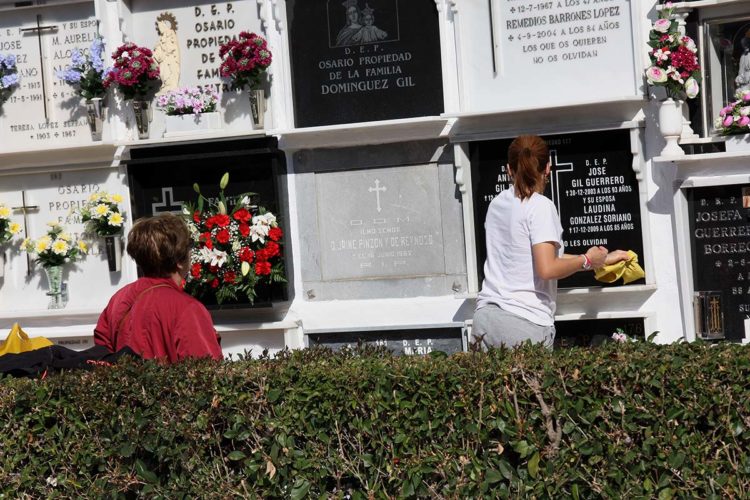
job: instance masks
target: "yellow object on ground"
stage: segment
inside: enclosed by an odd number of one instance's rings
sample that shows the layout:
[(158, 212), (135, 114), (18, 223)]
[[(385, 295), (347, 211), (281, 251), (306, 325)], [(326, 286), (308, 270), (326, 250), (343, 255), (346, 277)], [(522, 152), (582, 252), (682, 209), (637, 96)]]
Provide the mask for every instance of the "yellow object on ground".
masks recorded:
[(615, 264), (605, 266), (595, 271), (595, 278), (599, 281), (606, 283), (612, 283), (622, 277), (624, 285), (644, 277), (645, 273), (638, 263), (638, 257), (636, 253), (629, 249), (628, 254), (630, 258), (625, 261), (621, 261)]
[(30, 338), (21, 328), (19, 324), (15, 323), (5, 341), (0, 344), (0, 356), (7, 354), (16, 354), (35, 350), (53, 345), (51, 341), (43, 337)]

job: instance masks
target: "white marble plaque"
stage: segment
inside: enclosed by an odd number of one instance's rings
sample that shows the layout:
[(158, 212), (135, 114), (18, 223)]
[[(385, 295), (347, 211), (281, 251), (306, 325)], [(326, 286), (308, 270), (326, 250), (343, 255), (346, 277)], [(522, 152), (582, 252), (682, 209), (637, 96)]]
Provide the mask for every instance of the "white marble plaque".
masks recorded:
[[(86, 202), (91, 194), (100, 191), (123, 195), (126, 204), (128, 197), (124, 177), (119, 175), (115, 169), (103, 168), (83, 171), (68, 171), (16, 176), (3, 176), (0, 201), (10, 207), (28, 206), (25, 221), (21, 209), (13, 210), (12, 220), (26, 227), (28, 237), (37, 239), (45, 234), (48, 228), (47, 223), (53, 221), (64, 225), (66, 231), (79, 238), (84, 231), (84, 227), (75, 211)], [(109, 273), (102, 239), (87, 239), (92, 251), (85, 259), (65, 265), (64, 279), (68, 284), (68, 310), (104, 307), (112, 294), (125, 282), (124, 273)], [(4, 278), (0, 279), (0, 310), (41, 310), (47, 307), (48, 299), (45, 295), (48, 285), (41, 265), (31, 262), (31, 274), (27, 273), (27, 254), (19, 249), (19, 243), (25, 234), (21, 234), (12, 247), (6, 250), (7, 261)], [(128, 211), (127, 205), (123, 204), (123, 210)], [(130, 213), (125, 215), (130, 222)]]
[(316, 183), (323, 280), (353, 279), (404, 276), (425, 276), (445, 273), (445, 265), (437, 165), (423, 165), (316, 174)]
[(84, 100), (75, 94), (73, 87), (57, 79), (55, 71), (69, 65), (71, 52), (75, 47), (87, 51), (97, 32), (97, 23), (94, 12), (94, 2), (61, 6), (4, 11), (0, 12), (0, 54), (12, 53), (18, 57), (17, 65), (21, 81), (7, 102), (0, 107), (0, 151), (14, 151), (88, 144), (92, 141), (87, 121)]
[[(206, 3), (200, 2), (188, 3), (178, 0), (134, 0), (132, 4), (133, 20), (133, 32), (129, 39), (138, 44), (151, 48), (159, 62), (164, 84), (164, 89), (195, 86), (216, 88), (220, 95), (219, 109), (223, 114), (224, 130), (252, 130), (248, 93), (230, 89), (229, 80), (221, 79), (219, 72), (219, 47), (244, 31), (253, 32), (265, 37), (258, 16), (258, 5), (256, 1), (246, 0), (218, 3)], [(159, 137), (165, 128), (162, 112), (157, 112), (152, 123), (153, 137)]]
[[(637, 95), (641, 69), (637, 67), (633, 39), (632, 0), (490, 0), (485, 11), (469, 9), (461, 25), (461, 50), (465, 59), (468, 111), (527, 108), (620, 98)], [(486, 22), (487, 12), (491, 7), (491, 23)]]

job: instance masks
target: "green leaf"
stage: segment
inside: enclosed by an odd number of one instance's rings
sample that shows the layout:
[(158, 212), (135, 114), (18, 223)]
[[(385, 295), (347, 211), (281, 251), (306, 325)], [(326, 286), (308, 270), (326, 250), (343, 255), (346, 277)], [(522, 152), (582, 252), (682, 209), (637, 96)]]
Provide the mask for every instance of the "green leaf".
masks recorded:
[(145, 481), (153, 484), (158, 483), (158, 477), (153, 472), (149, 470), (143, 462), (139, 458), (135, 463), (136, 474), (140, 477)]
[(665, 488), (660, 491), (658, 496), (658, 500), (670, 500), (674, 497), (673, 490), (670, 488)]
[(246, 458), (246, 456), (242, 451), (238, 450), (235, 450), (230, 453), (227, 456), (228, 459), (234, 461), (242, 460), (242, 459)]
[(496, 483), (502, 480), (504, 478), (503, 477), (502, 473), (498, 471), (493, 469), (489, 469), (486, 473), (486, 480), (490, 483)]
[(306, 480), (300, 479), (295, 482), (289, 497), (293, 500), (299, 500), (306, 497), (308, 492), (310, 488), (310, 483)]
[(119, 452), (120, 456), (127, 458), (128, 457), (132, 456), (135, 450), (133, 444), (131, 443), (126, 443), (120, 448)]
[(514, 444), (513, 449), (522, 457), (520, 458), (525, 458), (530, 452), (530, 448), (528, 444), (525, 440), (521, 440)]
[(268, 393), (267, 397), (268, 401), (272, 403), (277, 401), (280, 397), (282, 393), (283, 392), (279, 389), (273, 389), (268, 392)]
[(671, 468), (679, 468), (683, 464), (686, 457), (684, 453), (680, 452), (677, 452), (669, 458), (668, 462)]
[(539, 469), (539, 463), (540, 457), (539, 452), (536, 452), (529, 461), (527, 466), (530, 476), (535, 479), (537, 478)]
[(513, 471), (509, 465), (503, 460), (498, 463), (498, 467), (500, 471), (500, 472), (505, 479), (509, 481), (512, 480), (513, 476)]
[(580, 498), (578, 485), (577, 484), (573, 484), (571, 490), (571, 494), (574, 500), (579, 500)]

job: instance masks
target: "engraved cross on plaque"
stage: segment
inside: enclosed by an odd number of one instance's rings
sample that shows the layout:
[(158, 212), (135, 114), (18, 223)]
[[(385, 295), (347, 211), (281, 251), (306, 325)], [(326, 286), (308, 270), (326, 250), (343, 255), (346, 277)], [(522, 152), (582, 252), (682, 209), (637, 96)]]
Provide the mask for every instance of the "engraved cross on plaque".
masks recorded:
[[(20, 211), (23, 215), (24, 233), (26, 238), (30, 237), (29, 236), (28, 229), (28, 221), (27, 217), (30, 211), (38, 211), (40, 206), (32, 205), (27, 205), (25, 197), (25, 191), (21, 191), (22, 199), (22, 206), (12, 207), (12, 211)], [(31, 263), (29, 253), (25, 251), (27, 262), (27, 275), (31, 275)]]
[(158, 202), (152, 203), (152, 215), (156, 215), (159, 213), (167, 212), (174, 213), (182, 213), (182, 210), (184, 202), (180, 201), (174, 199), (173, 187), (163, 187), (161, 190), (162, 199)]
[(384, 192), (388, 189), (384, 186), (380, 186), (380, 182), (379, 179), (375, 179), (375, 187), (369, 187), (368, 190), (370, 193), (375, 192), (376, 196), (376, 204), (377, 212), (381, 213), (380, 195), (380, 191)]
[(36, 20), (37, 27), (20, 29), (21, 32), (35, 32), (37, 35), (39, 51), (41, 80), (44, 112), (45, 120), (49, 121), (47, 106), (47, 100), (44, 57), (42, 43), (42, 32), (46, 30), (54, 31), (58, 28), (56, 25), (48, 26), (41, 26), (41, 15), (37, 13)]

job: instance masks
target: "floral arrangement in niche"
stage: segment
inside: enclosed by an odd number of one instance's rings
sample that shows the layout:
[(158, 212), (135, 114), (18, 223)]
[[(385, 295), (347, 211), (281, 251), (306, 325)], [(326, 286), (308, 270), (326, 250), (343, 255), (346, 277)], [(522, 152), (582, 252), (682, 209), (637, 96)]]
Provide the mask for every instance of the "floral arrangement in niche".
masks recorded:
[(89, 48), (88, 53), (83, 53), (78, 49), (73, 49), (71, 56), (71, 63), (62, 70), (58, 70), (56, 74), (60, 80), (76, 88), (76, 93), (85, 99), (102, 98), (106, 93), (104, 82), (112, 68), (105, 68), (103, 55), (104, 51), (104, 42), (102, 38), (96, 37)]
[(218, 94), (213, 88), (203, 88), (193, 87), (191, 88), (182, 88), (168, 92), (162, 95), (157, 98), (157, 106), (165, 110), (165, 113), (170, 116), (184, 115), (189, 114), (198, 115), (216, 111), (218, 99)]
[(7, 243), (16, 235), (20, 232), (21, 228), (20, 224), (10, 221), (11, 209), (4, 204), (0, 203), (0, 245)]
[(722, 109), (719, 113), (719, 117), (716, 119), (715, 126), (717, 130), (724, 135), (743, 134), (750, 133), (750, 90), (741, 90), (736, 93), (735, 100)]
[(116, 235), (122, 232), (125, 219), (125, 214), (121, 210), (119, 204), (123, 202), (123, 196), (116, 194), (112, 194), (102, 191), (103, 192), (93, 193), (85, 205), (79, 209), (81, 219), (85, 226), (87, 232), (103, 237)]
[(66, 263), (72, 262), (84, 257), (87, 252), (87, 245), (81, 240), (77, 241), (58, 224), (54, 222), (48, 223), (49, 228), (45, 235), (36, 240), (26, 239), (22, 245), (23, 249), (29, 253), (36, 255), (35, 262), (39, 263), (44, 267), (60, 266)]
[(114, 62), (113, 68), (106, 76), (103, 83), (105, 88), (116, 87), (123, 95), (126, 100), (132, 100), (136, 98), (143, 99), (158, 90), (161, 83), (159, 75), (159, 68), (150, 49), (130, 43), (126, 43), (118, 48), (112, 55)]
[(659, 13), (659, 19), (655, 21), (650, 31), (648, 44), (651, 48), (649, 55), (652, 64), (646, 71), (647, 82), (654, 86), (664, 86), (669, 97), (681, 100), (686, 97), (690, 99), (695, 98), (700, 92), (701, 73), (697, 55), (698, 49), (693, 39), (679, 32), (678, 24), (673, 15), (674, 8), (669, 1)]
[(16, 62), (16, 56), (11, 54), (4, 55), (0, 53), (0, 105), (2, 105), (8, 98), (18, 84), (19, 84), (20, 78), (18, 74)]
[(229, 210), (224, 192), (228, 182), (228, 172), (220, 180), (220, 193), (218, 199), (208, 199), (200, 193), (200, 188), (197, 184), (193, 186), (198, 195), (197, 206), (186, 205), (184, 210), (188, 218), (188, 226), (194, 241), (194, 246), (191, 255), (191, 267), (184, 289), (197, 298), (215, 298), (219, 304), (231, 300), (241, 300), (245, 298), (252, 304), (256, 296), (256, 285), (286, 282), (280, 246), (283, 233), (274, 214), (250, 202), (251, 193), (239, 195), (233, 207)]
[(220, 67), (220, 76), (232, 79), (232, 84), (240, 89), (247, 85), (252, 89), (258, 88), (261, 84), (261, 80), (272, 61), (272, 55), (264, 38), (256, 34), (242, 31), (237, 39), (233, 39), (220, 46), (219, 54), (222, 61)]

